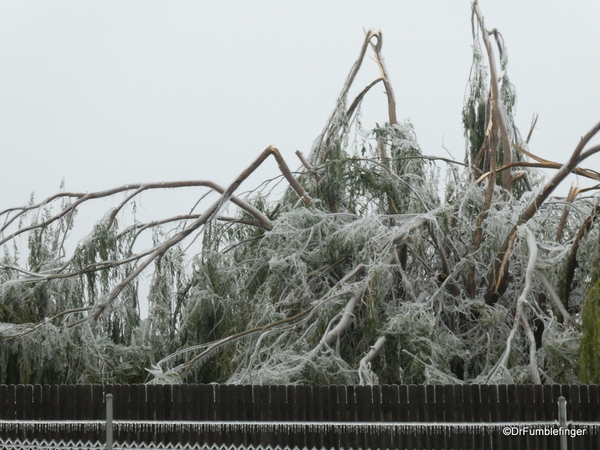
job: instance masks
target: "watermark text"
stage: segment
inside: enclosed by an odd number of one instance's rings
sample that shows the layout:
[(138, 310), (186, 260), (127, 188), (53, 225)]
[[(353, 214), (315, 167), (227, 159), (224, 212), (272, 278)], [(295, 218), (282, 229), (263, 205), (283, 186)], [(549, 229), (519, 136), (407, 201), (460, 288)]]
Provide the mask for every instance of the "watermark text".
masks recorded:
[(561, 436), (565, 435), (572, 438), (587, 434), (587, 429), (581, 428), (551, 427), (553, 426), (541, 427), (517, 426), (507, 426), (502, 429), (502, 433), (506, 436)]

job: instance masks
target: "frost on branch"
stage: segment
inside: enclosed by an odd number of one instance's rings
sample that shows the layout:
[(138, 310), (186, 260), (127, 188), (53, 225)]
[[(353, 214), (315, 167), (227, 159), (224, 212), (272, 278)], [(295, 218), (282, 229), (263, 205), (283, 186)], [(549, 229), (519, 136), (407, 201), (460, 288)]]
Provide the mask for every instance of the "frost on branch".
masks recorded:
[[(382, 57), (382, 33), (369, 31), (327, 123), (307, 157), (297, 152), (302, 167), (294, 173), (276, 148), (268, 147), (226, 188), (201, 180), (126, 185), (94, 193), (61, 192), (45, 200), (1, 212), (0, 317), (0, 383), (208, 383), (279, 384), (466, 383), (571, 383), (596, 379), (593, 341), (599, 332), (593, 312), (597, 306), (598, 260), (600, 236), (595, 222), (600, 208), (592, 190), (573, 190), (566, 201), (550, 195), (571, 171), (598, 180), (598, 174), (579, 165), (600, 148), (587, 146), (600, 124), (585, 135), (566, 164), (542, 160), (520, 137), (514, 116), (516, 93), (507, 76), (508, 61), (505, 43), (497, 30), (487, 30), (476, 1), (473, 5), (474, 59), (463, 115), (467, 144), (464, 162), (424, 155), (410, 121), (397, 119), (394, 91)], [(191, 192), (190, 208), (179, 215), (144, 222), (135, 215), (141, 196), (159, 189)], [(108, 198), (114, 205), (79, 243), (73, 229), (80, 207)], [(362, 101), (375, 85), (385, 89), (388, 108), (380, 123), (364, 130), (360, 118)], [(381, 76), (349, 98), (355, 76), (370, 50)], [(244, 194), (234, 195), (260, 164), (270, 164), (281, 175)], [(282, 196), (271, 195), (275, 184), (284, 181), (289, 186)], [(557, 170), (547, 182), (536, 168)], [(140, 302), (148, 303), (148, 318), (140, 317)], [(440, 186), (439, 167), (446, 167), (445, 186)], [(148, 298), (139, 298), (144, 283), (149, 283)]]

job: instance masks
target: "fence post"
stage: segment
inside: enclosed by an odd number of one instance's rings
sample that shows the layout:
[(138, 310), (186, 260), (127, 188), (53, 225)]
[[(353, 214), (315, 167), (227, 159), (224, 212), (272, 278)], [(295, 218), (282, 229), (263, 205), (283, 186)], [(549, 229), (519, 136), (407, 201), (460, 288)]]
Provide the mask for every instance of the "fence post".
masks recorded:
[(113, 395), (109, 393), (106, 396), (106, 450), (113, 450)]
[[(567, 427), (567, 415), (566, 408), (567, 402), (564, 396), (560, 396), (558, 400), (558, 409), (559, 427), (561, 428), (561, 432)], [(567, 435), (561, 433), (560, 437), (560, 446), (561, 450), (567, 450)]]

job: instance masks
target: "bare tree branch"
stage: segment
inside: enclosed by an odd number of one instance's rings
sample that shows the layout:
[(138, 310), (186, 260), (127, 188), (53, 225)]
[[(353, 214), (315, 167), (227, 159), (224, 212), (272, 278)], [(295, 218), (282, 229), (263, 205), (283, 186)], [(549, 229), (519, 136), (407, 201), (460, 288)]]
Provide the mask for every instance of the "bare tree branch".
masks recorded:
[(383, 44), (381, 32), (377, 32), (372, 36), (377, 38), (377, 43), (373, 44), (371, 39), (370, 42), (375, 54), (375, 59), (379, 67), (381, 75), (385, 86), (387, 99), (388, 99), (388, 111), (389, 123), (393, 125), (397, 124), (396, 107), (395, 95), (389, 77), (381, 52), (382, 44)]

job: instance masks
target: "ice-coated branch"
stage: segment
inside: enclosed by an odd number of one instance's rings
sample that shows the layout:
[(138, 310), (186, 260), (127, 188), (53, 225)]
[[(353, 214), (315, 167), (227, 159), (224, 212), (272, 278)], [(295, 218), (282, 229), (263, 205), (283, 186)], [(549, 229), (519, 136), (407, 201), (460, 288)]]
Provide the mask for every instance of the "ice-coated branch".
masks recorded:
[(536, 272), (542, 284), (547, 291), (556, 308), (558, 309), (563, 318), (564, 324), (569, 323), (577, 329), (581, 329), (578, 323), (573, 319), (564, 306), (562, 302), (554, 289), (551, 284), (542, 270), (538, 269)]
[[(491, 380), (500, 367), (506, 368), (508, 359), (510, 355), (512, 343), (521, 322), (525, 325), (526, 319), (523, 313), (523, 308), (532, 289), (533, 276), (536, 264), (538, 251), (537, 243), (535, 237), (531, 231), (524, 224), (523, 228), (526, 235), (526, 240), (529, 251), (529, 259), (525, 275), (525, 282), (521, 294), (517, 300), (516, 309), (513, 325), (506, 342), (506, 348), (501, 358), (488, 376), (487, 381)], [(542, 384), (539, 380), (539, 375), (535, 361), (535, 339), (533, 342), (534, 347), (533, 356), (530, 348), (530, 369), (532, 372), (532, 378), (538, 384)], [(531, 330), (528, 323), (529, 333)]]
[[(75, 211), (80, 206), (87, 201), (109, 197), (119, 193), (135, 190), (110, 213), (109, 222), (109, 227), (118, 213), (126, 203), (141, 193), (148, 190), (181, 188), (190, 187), (209, 187), (222, 194), (226, 191), (217, 184), (209, 181), (201, 180), (191, 181), (128, 184), (107, 190), (90, 193), (62, 193), (51, 196), (39, 204), (18, 208), (7, 209), (0, 214), (7, 214), (13, 211), (19, 212), (12, 217), (8, 218), (0, 231), (4, 231), (14, 220), (27, 212), (38, 209), (50, 204), (55, 200), (61, 198), (76, 198), (74, 202), (69, 204), (58, 213), (39, 223), (19, 229), (0, 240), (0, 246), (21, 234), (37, 229), (45, 227)], [(271, 229), (272, 225), (269, 219), (254, 207), (238, 197), (232, 196), (231, 201), (254, 216), (264, 229)]]
[(529, 342), (529, 366), (532, 378), (535, 384), (542, 384), (537, 363), (536, 356), (536, 351), (537, 351), (535, 338), (534, 334), (526, 317), (521, 313), (521, 322), (522, 324)]
[(339, 320), (335, 327), (325, 333), (318, 345), (311, 350), (307, 355), (303, 365), (305, 366), (322, 352), (327, 346), (341, 335), (348, 327), (351, 323), (355, 307), (359, 300), (361, 300), (366, 290), (366, 283), (363, 282), (362, 286), (354, 293), (346, 304)]
[(586, 236), (600, 212), (600, 205), (598, 202), (592, 209), (591, 213), (586, 218), (580, 226), (573, 242), (567, 263), (565, 273), (564, 290), (563, 288), (564, 296), (563, 302), (567, 311), (569, 307), (569, 296), (573, 279), (575, 275), (575, 271), (577, 264), (577, 258), (580, 242)]
[[(338, 339), (341, 335), (351, 324), (354, 316), (354, 310), (357, 304), (363, 297), (368, 287), (370, 280), (370, 276), (367, 276), (346, 304), (336, 325), (325, 333), (318, 344), (308, 353), (301, 367), (305, 367), (308, 363), (314, 359), (328, 346), (336, 339)], [(402, 228), (400, 232), (392, 238), (389, 242), (390, 247), (388, 249), (392, 254), (387, 256), (383, 262), (384, 265), (388, 265), (393, 264), (397, 257), (395, 249), (405, 244), (408, 233), (416, 229), (429, 223), (427, 218), (423, 217), (419, 217), (414, 220), (408, 225)], [(362, 270), (362, 265), (360, 265), (348, 275), (353, 275), (358, 269)]]
[[(290, 318), (283, 319), (267, 325), (253, 328), (242, 332), (231, 335), (210, 344), (207, 349), (195, 357), (185, 364), (181, 377), (185, 377), (192, 369), (196, 363), (209, 354), (217, 348), (225, 344), (236, 340), (259, 332), (263, 333), (268, 330), (270, 330), (282, 325), (294, 322), (308, 315), (325, 301), (336, 296), (336, 291), (352, 278), (363, 270), (364, 266), (361, 264), (355, 268), (341, 279), (325, 296), (303, 311)], [(180, 350), (175, 354), (177, 355), (189, 350)], [(169, 356), (161, 361), (165, 361), (172, 356)]]
[(112, 289), (106, 300), (97, 306), (95, 314), (93, 316), (96, 321), (109, 305), (113, 303), (126, 286), (139, 276), (139, 274), (157, 258), (165, 254), (168, 250), (176, 245), (209, 221), (231, 197), (233, 193), (270, 155), (274, 155), (283, 174), (290, 182), (298, 194), (308, 205), (311, 202), (310, 198), (291, 174), (285, 162), (278, 151), (275, 147), (270, 146), (265, 149), (251, 165), (239, 175), (229, 187), (222, 193), (221, 197), (208, 208), (204, 212), (201, 216), (184, 229), (155, 248), (153, 252), (147, 256), (135, 270)]
[[(186, 186), (169, 186), (173, 183), (149, 183), (142, 185), (132, 193), (125, 198), (110, 214), (107, 226), (110, 228), (114, 220), (122, 208), (133, 198), (146, 190), (157, 189), (164, 189), (174, 187), (188, 187)], [(270, 230), (272, 227), (271, 221), (261, 212), (256, 208), (245, 201), (233, 195), (230, 198), (231, 202), (235, 204), (255, 217), (260, 225), (265, 229)], [(225, 189), (216, 183), (211, 181), (199, 180), (200, 181), (188, 182), (198, 186), (208, 187), (217, 192), (223, 194)]]
[(379, 352), (387, 340), (385, 336), (380, 336), (377, 340), (374, 345), (370, 348), (369, 352), (360, 360), (358, 372), (360, 381), (360, 385), (370, 385), (377, 384), (373, 373), (370, 369), (370, 363), (373, 359)]
[[(430, 222), (428, 227), (430, 235), (435, 247), (437, 250), (442, 264), (442, 268), (444, 275), (444, 279), (451, 275), (451, 271), (450, 266), (443, 246), (440, 245), (437, 235), (437, 231), (434, 227), (434, 223)], [(450, 288), (452, 292), (456, 297), (460, 294), (459, 290), (455, 283), (451, 283)]]
[[(5, 326), (0, 328), (0, 336), (4, 338), (13, 338), (23, 336), (33, 332), (45, 325), (61, 317), (67, 316), (72, 314), (90, 311), (93, 307), (85, 307), (81, 308), (76, 308), (63, 311), (48, 318), (43, 322), (35, 324), (0, 324)], [(6, 334), (12, 331), (14, 334)], [(16, 329), (19, 332), (14, 332)]]
[(191, 371), (196, 363), (219, 347), (228, 343), (256, 333), (261, 333), (279, 326), (296, 321), (304, 317), (313, 311), (314, 306), (310, 306), (310, 307), (292, 317), (280, 320), (264, 326), (258, 327), (235, 334), (219, 340), (211, 345), (204, 351), (185, 364), (184, 369), (181, 375), (182, 379)]
[(507, 252), (519, 226), (526, 223), (533, 217), (550, 195), (563, 180), (584, 160), (588, 157), (596, 153), (600, 152), (600, 145), (592, 147), (586, 151), (583, 151), (588, 142), (600, 131), (600, 122), (598, 122), (586, 135), (582, 137), (572, 154), (570, 158), (557, 172), (554, 176), (542, 189), (540, 193), (531, 200), (519, 217), (517, 221), (507, 234), (498, 252), (491, 270), (488, 277), (488, 290), (485, 296), (486, 303), (490, 304), (494, 304), (500, 295), (505, 291), (508, 281), (508, 264), (502, 264), (507, 257)]

